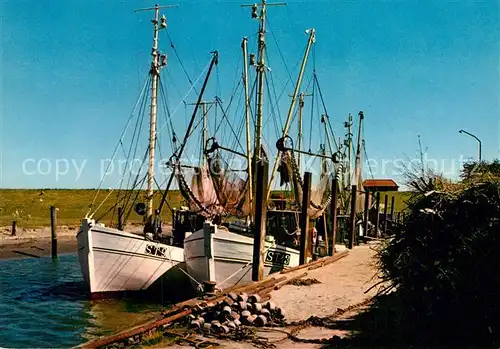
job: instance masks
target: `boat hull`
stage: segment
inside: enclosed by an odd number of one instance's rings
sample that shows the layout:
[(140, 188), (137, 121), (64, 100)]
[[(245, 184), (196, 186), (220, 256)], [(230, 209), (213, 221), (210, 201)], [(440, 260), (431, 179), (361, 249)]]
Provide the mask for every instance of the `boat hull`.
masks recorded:
[[(230, 232), (207, 223), (204, 228), (194, 233), (185, 239), (184, 244), (185, 261), (188, 273), (200, 283), (207, 281), (215, 282), (217, 288), (224, 289), (236, 285), (252, 281), (253, 238)], [(292, 267), (299, 265), (299, 251), (294, 249), (266, 242), (264, 254), (264, 276)]]
[(91, 294), (98, 295), (127, 291), (138, 291), (145, 290), (170, 269), (184, 262), (184, 254), (182, 248), (172, 246), (148, 240), (141, 236), (96, 224), (92, 220), (86, 219), (82, 223), (80, 230), (77, 235), (78, 255), (83, 277)]

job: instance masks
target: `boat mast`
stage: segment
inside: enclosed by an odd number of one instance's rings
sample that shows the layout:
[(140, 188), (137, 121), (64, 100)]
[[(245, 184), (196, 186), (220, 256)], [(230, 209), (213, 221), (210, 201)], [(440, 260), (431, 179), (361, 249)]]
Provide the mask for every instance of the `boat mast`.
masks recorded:
[(257, 100), (257, 113), (256, 118), (257, 120), (255, 136), (256, 138), (256, 147), (255, 152), (257, 159), (261, 159), (262, 127), (263, 103), (263, 90), (265, 74), (265, 24), (266, 8), (266, 4), (265, 0), (262, 0), (262, 4), (260, 16), (258, 47), (258, 51), (257, 76), (258, 81)]
[[(255, 140), (255, 155), (256, 159), (261, 159), (262, 131), (262, 124), (264, 92), (264, 83), (266, 66), (265, 65), (265, 52), (266, 48), (265, 39), (265, 23), (267, 8), (267, 6), (280, 6), (287, 5), (284, 3), (277, 3), (267, 4), (266, 0), (261, 0), (261, 4), (241, 5), (243, 7), (252, 7), (252, 18), (259, 19), (258, 50), (258, 61), (256, 65), (257, 77), (258, 84), (257, 89), (257, 108), (256, 117)], [(259, 5), (261, 10), (259, 16), (258, 11)]]
[[(311, 46), (315, 41), (315, 30), (316, 29), (312, 28), (305, 31), (309, 35), (308, 42), (304, 55), (302, 62), (301, 68), (296, 82), (295, 88), (285, 124), (283, 131), (282, 137), (287, 137), (289, 128), (295, 105), (299, 91), (310, 50)], [(277, 170), (279, 166), (279, 160), (281, 155), (279, 151), (278, 152), (275, 159), (274, 165), (268, 187), (266, 200), (269, 200), (270, 195)]]
[(360, 182), (361, 172), (361, 146), (362, 138), (361, 134), (362, 128), (362, 124), (364, 117), (363, 110), (358, 113), (359, 118), (358, 133), (357, 143), (356, 154), (355, 163), (354, 184), (359, 186), (360, 185), (359, 180)]
[(155, 177), (154, 167), (156, 140), (156, 127), (157, 105), (157, 90), (160, 68), (166, 65), (166, 55), (158, 53), (158, 31), (167, 27), (166, 17), (163, 15), (160, 20), (159, 13), (159, 9), (164, 8), (177, 7), (177, 5), (160, 6), (156, 4), (153, 8), (146, 8), (137, 10), (134, 12), (145, 11), (149, 11), (154, 10), (155, 14), (153, 20), (151, 20), (153, 27), (153, 36), (152, 59), (150, 72), (152, 79), (152, 87), (150, 111), (150, 128), (148, 153), (149, 157), (147, 184), (147, 209), (145, 222), (148, 226), (152, 223), (153, 210), (154, 175)]
[(299, 152), (297, 158), (299, 173), (301, 173), (301, 155), (300, 151), (302, 150), (302, 135), (303, 137), (302, 130), (303, 109), (304, 105), (304, 97), (307, 96), (312, 96), (312, 94), (305, 93), (301, 92), (299, 95), (299, 101), (298, 122), (298, 147), (297, 145)]
[(352, 168), (351, 163), (352, 135), (351, 128), (353, 124), (352, 120), (352, 116), (349, 112), (348, 120), (344, 125), (346, 129), (347, 127), (348, 132), (346, 135), (347, 138), (345, 144), (347, 148), (347, 165), (346, 169), (347, 173), (347, 187), (350, 188), (351, 184)]
[(245, 93), (245, 104), (246, 126), (246, 132), (247, 164), (248, 177), (249, 189), (248, 187), (249, 203), (250, 207), (253, 207), (253, 175), (252, 170), (251, 147), (250, 118), (250, 101), (249, 96), (248, 73), (248, 55), (247, 48), (248, 38), (244, 37), (242, 41), (243, 59), (244, 67), (243, 71), (244, 75), (243, 77), (244, 81)]
[[(204, 168), (206, 161), (205, 148), (207, 140), (207, 105), (211, 105), (217, 103), (216, 101), (202, 101), (199, 103), (202, 107), (203, 126), (202, 131), (202, 155), (201, 164)], [(190, 103), (187, 105), (195, 105), (198, 103)]]

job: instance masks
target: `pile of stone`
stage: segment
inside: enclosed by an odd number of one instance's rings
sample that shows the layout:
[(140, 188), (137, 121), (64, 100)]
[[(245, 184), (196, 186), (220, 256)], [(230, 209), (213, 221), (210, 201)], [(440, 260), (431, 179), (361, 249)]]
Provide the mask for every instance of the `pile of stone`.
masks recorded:
[(285, 313), (283, 309), (276, 307), (274, 303), (269, 300), (265, 301), (258, 294), (250, 295), (250, 296), (245, 293), (238, 294), (230, 293), (226, 299), (210, 307), (196, 309), (189, 317), (190, 327), (197, 330), (214, 333), (228, 333), (242, 326), (254, 326), (261, 327), (273, 323), (279, 323), (284, 321)]

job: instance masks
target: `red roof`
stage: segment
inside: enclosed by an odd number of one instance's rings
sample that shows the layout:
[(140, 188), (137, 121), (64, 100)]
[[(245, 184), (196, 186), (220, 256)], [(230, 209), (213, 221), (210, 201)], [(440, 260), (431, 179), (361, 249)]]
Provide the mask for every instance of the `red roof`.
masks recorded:
[(399, 188), (399, 187), (394, 180), (390, 179), (368, 179), (363, 182), (363, 187), (390, 187)]

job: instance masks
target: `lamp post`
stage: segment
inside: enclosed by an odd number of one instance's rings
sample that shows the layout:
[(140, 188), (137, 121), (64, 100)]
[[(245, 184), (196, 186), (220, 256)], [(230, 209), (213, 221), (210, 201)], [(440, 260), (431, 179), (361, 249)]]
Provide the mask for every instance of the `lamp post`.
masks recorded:
[(468, 135), (472, 137), (478, 141), (478, 147), (479, 145), (478, 151), (479, 151), (478, 155), (478, 159), (480, 163), (481, 161), (481, 143), (480, 139), (476, 136), (462, 129), (458, 131), (460, 132), (458, 133), (463, 133)]

